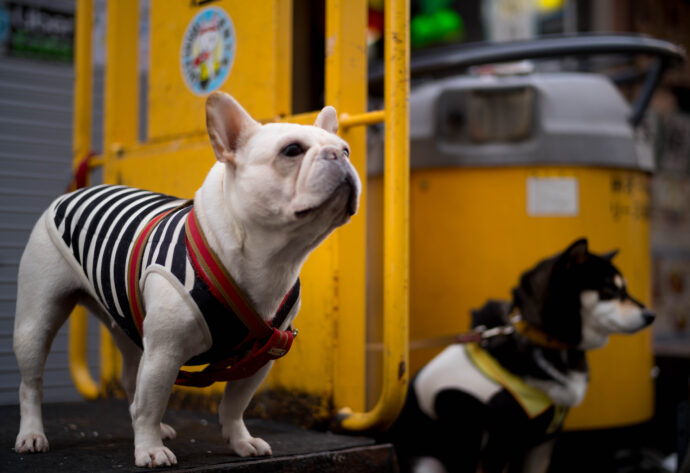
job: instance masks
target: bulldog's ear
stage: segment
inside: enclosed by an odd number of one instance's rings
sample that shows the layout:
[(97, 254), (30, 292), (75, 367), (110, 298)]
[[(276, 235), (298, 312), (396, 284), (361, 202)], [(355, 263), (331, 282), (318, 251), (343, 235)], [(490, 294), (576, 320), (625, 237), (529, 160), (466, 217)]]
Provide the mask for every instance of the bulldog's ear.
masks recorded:
[(206, 101), (206, 124), (209, 137), (217, 159), (227, 164), (234, 164), (236, 152), (252, 133), (260, 127), (259, 123), (255, 121), (233, 97), (224, 92), (216, 91), (209, 95)]
[(319, 127), (333, 134), (337, 133), (339, 124), (338, 125), (337, 113), (334, 107), (330, 106), (325, 106), (318, 115), (314, 124), (314, 126)]

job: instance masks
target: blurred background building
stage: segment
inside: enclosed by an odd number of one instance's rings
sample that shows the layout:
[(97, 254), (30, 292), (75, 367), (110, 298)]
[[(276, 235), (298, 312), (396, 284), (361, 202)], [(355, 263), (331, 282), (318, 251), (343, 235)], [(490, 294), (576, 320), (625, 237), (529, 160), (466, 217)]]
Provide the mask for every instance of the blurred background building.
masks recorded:
[[(12, 349), (12, 338), (18, 263), (32, 227), (45, 207), (53, 198), (66, 190), (72, 175), (72, 111), (73, 101), (74, 1), (44, 1), (38, 2), (0, 2), (0, 403), (18, 403), (17, 392), (19, 376)], [(67, 349), (67, 325), (58, 334), (46, 368), (46, 399), (66, 400), (79, 398), (69, 375)]]

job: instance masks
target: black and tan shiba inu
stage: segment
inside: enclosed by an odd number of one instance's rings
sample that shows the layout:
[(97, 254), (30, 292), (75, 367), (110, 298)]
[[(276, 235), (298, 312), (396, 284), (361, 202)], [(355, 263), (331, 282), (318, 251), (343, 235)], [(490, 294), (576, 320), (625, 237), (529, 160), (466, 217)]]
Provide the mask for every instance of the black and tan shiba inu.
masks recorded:
[(655, 315), (628, 294), (624, 277), (611, 261), (617, 252), (599, 255), (588, 252), (587, 239), (579, 239), (559, 254), (540, 262), (521, 276), (511, 301), (490, 301), (472, 314), (472, 328), (485, 334), (500, 333), (477, 343), (450, 345), (419, 371), (411, 382), (405, 407), (389, 433), (396, 445), (403, 470), (464, 472), (547, 471), (554, 435), (559, 431), (567, 409), (577, 405), (584, 399), (588, 384), (587, 350), (603, 347), (612, 333), (635, 333), (652, 323)]

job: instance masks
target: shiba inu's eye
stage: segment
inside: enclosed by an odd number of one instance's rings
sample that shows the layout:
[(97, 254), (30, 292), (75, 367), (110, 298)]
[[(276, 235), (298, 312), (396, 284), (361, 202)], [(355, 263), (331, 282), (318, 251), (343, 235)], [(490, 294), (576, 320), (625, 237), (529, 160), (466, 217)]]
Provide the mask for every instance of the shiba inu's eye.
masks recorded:
[(301, 144), (297, 143), (291, 143), (281, 150), (281, 154), (282, 154), (288, 157), (295, 157), (300, 155), (304, 153), (304, 150)]
[(622, 289), (614, 285), (607, 285), (600, 289), (600, 296), (602, 300), (607, 300), (618, 299), (623, 297), (625, 293)]

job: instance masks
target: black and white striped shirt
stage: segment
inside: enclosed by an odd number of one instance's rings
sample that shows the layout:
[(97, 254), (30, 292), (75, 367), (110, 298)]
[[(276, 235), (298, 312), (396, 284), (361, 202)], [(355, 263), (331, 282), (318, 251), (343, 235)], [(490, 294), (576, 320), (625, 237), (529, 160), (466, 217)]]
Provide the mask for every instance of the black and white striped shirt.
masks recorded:
[(171, 273), (180, 285), (180, 292), (189, 294), (203, 315), (213, 339), (213, 346), (206, 352), (190, 360), (187, 364), (201, 364), (226, 358), (232, 355), (246, 338), (249, 332), (239, 319), (213, 296), (203, 279), (196, 275), (186, 250), (184, 225), (191, 206), (181, 207), (185, 200), (174, 197), (119, 185), (101, 185), (82, 189), (65, 195), (55, 201), (49, 209), (53, 229), (65, 244), (67, 251), (80, 267), (95, 296), (102, 306), (132, 339), (141, 347), (141, 338), (132, 319), (127, 286), (127, 267), (135, 238), (152, 218), (168, 210), (178, 208), (163, 218), (150, 236), (143, 254), (141, 276), (154, 266)]

